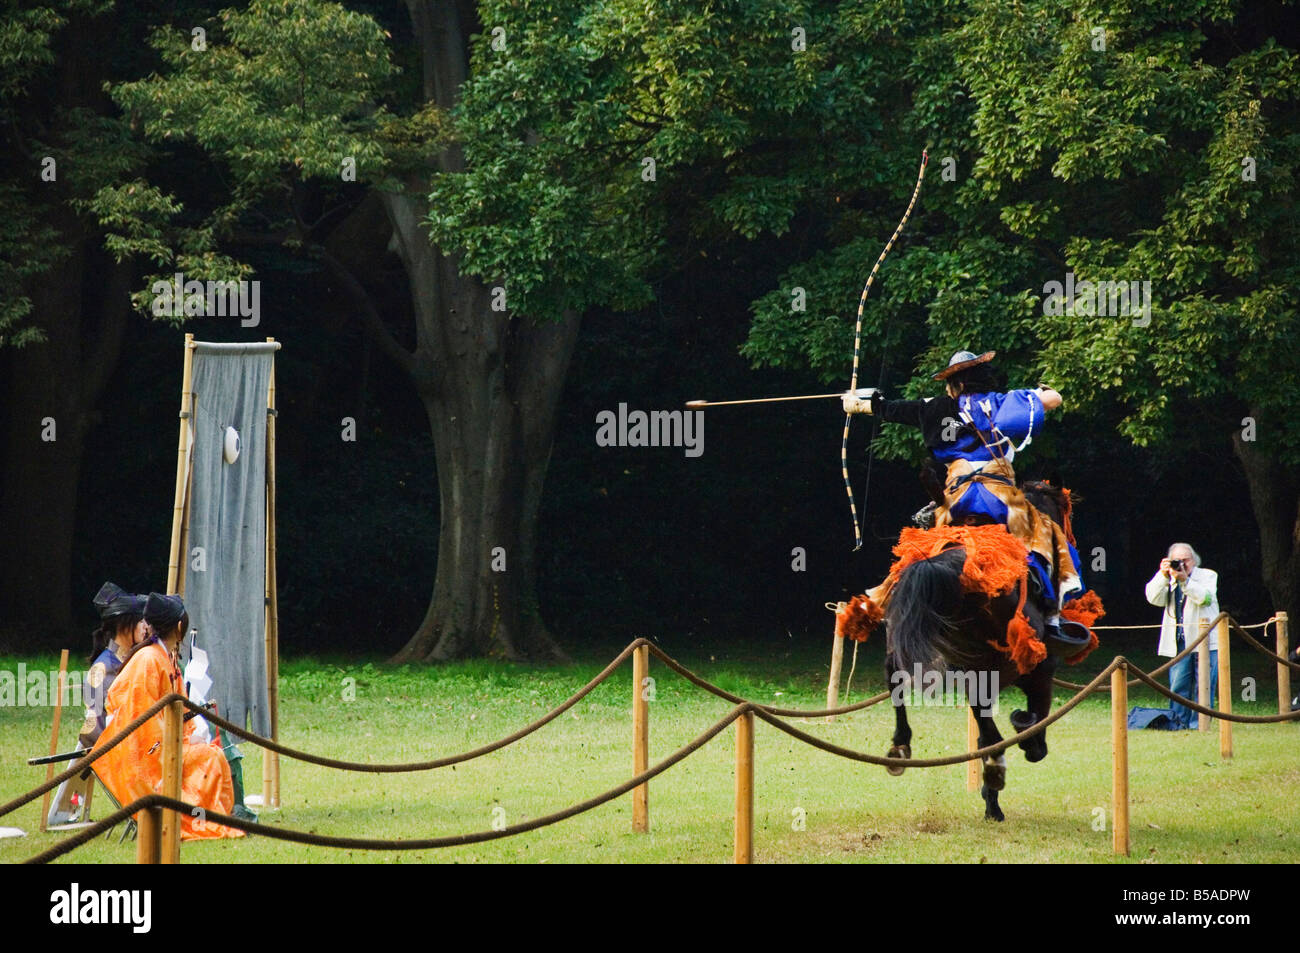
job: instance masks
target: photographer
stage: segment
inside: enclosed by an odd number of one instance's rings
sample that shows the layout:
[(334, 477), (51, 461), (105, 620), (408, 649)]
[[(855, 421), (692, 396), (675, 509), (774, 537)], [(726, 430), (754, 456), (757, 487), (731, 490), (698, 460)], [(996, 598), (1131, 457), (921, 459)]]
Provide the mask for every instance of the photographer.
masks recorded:
[[(1213, 619), (1220, 612), (1217, 597), (1217, 573), (1201, 567), (1199, 555), (1187, 543), (1175, 543), (1170, 547), (1157, 572), (1146, 585), (1146, 598), (1150, 604), (1164, 608), (1158, 654), (1164, 657), (1174, 657), (1199, 635), (1199, 621)], [(1194, 700), (1197, 696), (1197, 663), (1195, 651), (1170, 668), (1169, 675), (1171, 690), (1183, 697)], [(1171, 702), (1171, 719), (1175, 728), (1197, 728), (1197, 713), (1178, 702)], [(1217, 694), (1217, 633), (1212, 629), (1207, 639), (1210, 653), (1210, 707), (1214, 707)]]

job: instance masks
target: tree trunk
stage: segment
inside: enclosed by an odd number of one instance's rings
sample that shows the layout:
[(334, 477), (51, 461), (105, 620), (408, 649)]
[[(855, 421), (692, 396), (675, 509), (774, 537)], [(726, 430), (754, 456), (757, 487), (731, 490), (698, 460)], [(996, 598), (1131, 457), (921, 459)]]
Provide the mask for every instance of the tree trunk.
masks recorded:
[[(1261, 575), (1272, 598), (1274, 609), (1286, 611), (1291, 619), (1296, 619), (1300, 610), (1300, 481), (1292, 470), (1281, 465), (1253, 441), (1243, 440), (1239, 431), (1233, 439), (1235, 453), (1243, 466), (1260, 535), (1261, 553)], [(1254, 419), (1261, 420), (1260, 413), (1252, 411)]]
[[(26, 627), (35, 640), (23, 647), (61, 648), (84, 637), (73, 631), (71, 580), (79, 482), (86, 436), (96, 420), (94, 408), (120, 351), (128, 298), (127, 270), (113, 267), (107, 286), (94, 281), (94, 300), (101, 302), (100, 321), (88, 320), (83, 305), (83, 283), (88, 269), (88, 241), (69, 211), (57, 211), (62, 245), (70, 251), (31, 287), (33, 322), (44, 331), (46, 341), (9, 353), (3, 491), (0, 501), (0, 523), (7, 537), (4, 566), (0, 568), (0, 585), (11, 594), (11, 620)], [(88, 606), (92, 592), (76, 597)]]
[(437, 569), (432, 597), (425, 619), (394, 661), (433, 660), (485, 655), (513, 658), (555, 658), (563, 656), (540, 618), (536, 593), (536, 527), (540, 499), (552, 443), (557, 408), (580, 322), (575, 314), (553, 324), (540, 324), (493, 309), (494, 291), (480, 281), (460, 275), (455, 258), (439, 254), (423, 232), (424, 203), (410, 195), (388, 195), (383, 198), (410, 282), (418, 329), (412, 375), (431, 424), (440, 492), (440, 527)]
[[(536, 527), (560, 395), (576, 340), (579, 318), (573, 313), (552, 324), (539, 324), (492, 305), (500, 300), (486, 282), (460, 274), (457, 259), (433, 248), (424, 226), (428, 180), (409, 180), (404, 194), (384, 193), (380, 196), (408, 277), (416, 324), (416, 349), (404, 364), (426, 409), (434, 442), (441, 503), (438, 560), (432, 597), (424, 620), (394, 661), (433, 660), (485, 655), (513, 658), (557, 658), (563, 655), (540, 618), (536, 593)], [(423, 96), (450, 110), (468, 73), (468, 36), (478, 28), (473, 3), (407, 0), (422, 63)], [(462, 170), (464, 157), (454, 144), (436, 158), (442, 173)]]

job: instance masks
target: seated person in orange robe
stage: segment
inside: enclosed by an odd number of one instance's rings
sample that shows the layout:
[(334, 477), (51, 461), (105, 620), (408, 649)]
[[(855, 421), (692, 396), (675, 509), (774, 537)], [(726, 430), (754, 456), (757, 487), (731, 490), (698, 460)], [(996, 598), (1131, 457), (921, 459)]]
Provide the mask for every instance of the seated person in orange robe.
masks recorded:
[[(150, 593), (143, 616), (155, 634), (136, 647), (112, 685), (105, 702), (106, 726), (94, 746), (98, 749), (116, 736), (119, 730), (168, 693), (185, 693), (176, 654), (190, 623), (181, 598)], [(95, 763), (96, 773), (122, 806), (146, 795), (161, 792), (163, 717), (162, 710)], [(203, 811), (230, 813), (233, 806), (233, 790), (229, 765), (218, 742), (191, 741), (195, 728), (194, 721), (184, 722), (181, 799)], [(245, 836), (243, 832), (209, 822), (200, 810), (182, 816), (181, 840)]]

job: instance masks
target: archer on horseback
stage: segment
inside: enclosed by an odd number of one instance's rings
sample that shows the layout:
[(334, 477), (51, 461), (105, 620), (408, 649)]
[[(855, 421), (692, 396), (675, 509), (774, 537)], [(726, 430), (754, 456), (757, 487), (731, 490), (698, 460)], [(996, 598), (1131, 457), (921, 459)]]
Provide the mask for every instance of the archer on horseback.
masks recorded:
[(958, 351), (932, 379), (946, 383), (945, 396), (920, 400), (886, 400), (870, 388), (843, 395), (844, 412), (875, 414), (885, 421), (919, 427), (930, 456), (920, 477), (933, 502), (917, 516), (936, 526), (1000, 523), (1028, 548), (1032, 582), (1044, 613), (1043, 639), (1058, 655), (1071, 656), (1090, 643), (1092, 635), (1078, 622), (1060, 622), (1060, 606), (1083, 590), (1078, 557), (1064, 530), (1030, 503), (1016, 482), (1012, 461), (1040, 430), (1047, 413), (1062, 406), (1062, 395), (1048, 387), (1000, 392), (990, 363), (996, 352)]

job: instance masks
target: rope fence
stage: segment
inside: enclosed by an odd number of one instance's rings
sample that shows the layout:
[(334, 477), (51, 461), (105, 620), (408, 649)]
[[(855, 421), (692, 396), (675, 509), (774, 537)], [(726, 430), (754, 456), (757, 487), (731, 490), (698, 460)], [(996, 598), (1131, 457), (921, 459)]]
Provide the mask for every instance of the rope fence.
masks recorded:
[[(420, 762), (372, 764), (327, 758), (286, 746), (229, 722), (176, 693), (163, 697), (105, 743), (44, 784), (0, 806), (0, 818), (46, 793), (90, 766), (158, 713), (164, 714), (163, 793), (143, 796), (30, 859), (26, 863), (45, 863), (69, 853), (129, 817), (138, 815), (137, 863), (179, 863), (179, 817), (196, 809), (179, 798), (184, 709), (195, 711), (220, 728), (285, 757), (333, 769), (371, 773), (421, 772), (467, 762), (504, 748), (544, 727), (609, 678), (630, 656), (633, 661), (633, 776), (615, 787), (566, 808), (502, 829), (426, 838), (389, 840), (332, 836), (253, 823), (220, 813), (204, 811), (204, 821), (271, 838), (323, 847), (368, 850), (422, 850), (474, 844), (522, 834), (572, 818), (633, 792), (633, 831), (648, 832), (648, 782), (704, 746), (733, 723), (737, 726), (734, 861), (747, 864), (753, 858), (753, 725), (755, 717), (803, 743), (837, 757), (890, 769), (938, 767), (990, 759), (1046, 730), (1094, 693), (1110, 691), (1112, 702), (1112, 762), (1113, 850), (1129, 854), (1127, 732), (1127, 689), (1142, 683), (1160, 694), (1220, 722), (1222, 756), (1231, 757), (1231, 723), (1275, 723), (1300, 720), (1300, 712), (1282, 710), (1290, 694), (1279, 696), (1279, 714), (1264, 716), (1234, 715), (1229, 696), (1220, 695), (1221, 709), (1208, 707), (1208, 651), (1201, 650), (1201, 702), (1184, 698), (1161, 685), (1155, 678), (1205, 643), (1213, 626), (1220, 627), (1223, 650), (1218, 654), (1221, 685), (1231, 685), (1227, 634), (1230, 629), (1243, 636), (1254, 649), (1278, 662), (1279, 691), (1289, 684), (1289, 672), (1300, 668), (1286, 659), (1287, 621), (1285, 612), (1249, 628), (1239, 625), (1226, 612), (1203, 624), (1198, 638), (1168, 662), (1148, 674), (1118, 655), (1085, 685), (1054, 680), (1077, 693), (1027, 729), (991, 745), (947, 757), (916, 759), (872, 755), (828, 742), (793, 726), (783, 719), (827, 718), (869, 708), (891, 697), (889, 690), (852, 705), (814, 710), (779, 708), (742, 698), (706, 680), (645, 639), (634, 640), (582, 688), (542, 717), (499, 740), (462, 753)], [(686, 681), (736, 706), (701, 734), (651, 767), (648, 760), (648, 699), (645, 687), (651, 654)], [(1267, 649), (1244, 630), (1263, 627), (1277, 622), (1277, 654)]]

